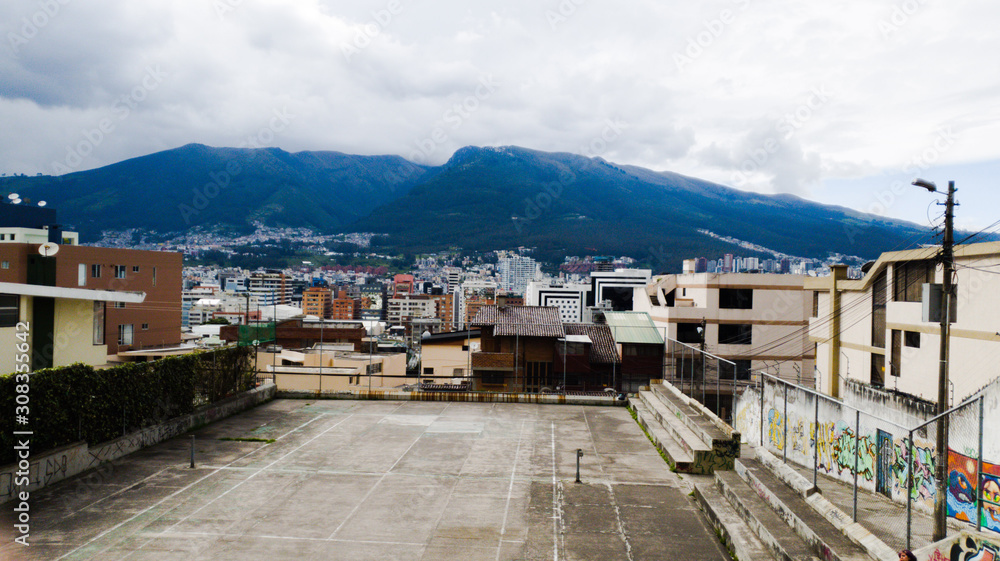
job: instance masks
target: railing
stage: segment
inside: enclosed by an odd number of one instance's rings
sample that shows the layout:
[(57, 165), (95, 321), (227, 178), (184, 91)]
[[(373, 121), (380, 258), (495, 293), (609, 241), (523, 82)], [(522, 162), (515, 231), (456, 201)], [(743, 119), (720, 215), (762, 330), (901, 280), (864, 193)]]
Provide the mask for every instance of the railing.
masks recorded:
[[(813, 484), (817, 487), (820, 472), (851, 486), (852, 504), (840, 506), (871, 532), (896, 549), (916, 549), (932, 542), (933, 514), (939, 486), (935, 476), (935, 446), (937, 421), (942, 417), (948, 418), (949, 454), (945, 498), (952, 524), (963, 521), (977, 529), (1000, 531), (1000, 518), (990, 512), (1000, 513), (1000, 496), (994, 497), (989, 490), (995, 487), (1000, 495), (1000, 468), (983, 463), (983, 440), (984, 398), (980, 396), (919, 424), (905, 424), (869, 413), (834, 398), (765, 373), (756, 373), (759, 383), (743, 395), (738, 406), (736, 425), (751, 444), (765, 448), (786, 463), (810, 470)], [(879, 509), (877, 519), (866, 509), (858, 510), (859, 495), (866, 495), (865, 502), (876, 501), (878, 495), (896, 504), (897, 508)], [(759, 424), (758, 430), (748, 430), (752, 424)], [(896, 512), (895, 516), (886, 516), (886, 512)]]

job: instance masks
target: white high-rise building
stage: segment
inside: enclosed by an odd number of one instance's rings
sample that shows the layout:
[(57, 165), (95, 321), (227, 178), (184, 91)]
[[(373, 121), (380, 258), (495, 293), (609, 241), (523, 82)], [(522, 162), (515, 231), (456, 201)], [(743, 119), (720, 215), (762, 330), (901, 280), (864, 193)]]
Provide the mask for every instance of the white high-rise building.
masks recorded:
[(580, 323), (584, 321), (584, 313), (587, 303), (587, 296), (591, 288), (590, 284), (582, 283), (570, 283), (562, 284), (551, 282), (540, 281), (528, 283), (525, 293), (525, 304), (529, 306), (554, 307), (559, 309), (560, 320), (564, 323)]
[(516, 256), (501, 259), (498, 264), (498, 270), (500, 278), (499, 288), (508, 292), (521, 295), (525, 294), (528, 283), (533, 281), (540, 277), (540, 269), (538, 263), (530, 257)]

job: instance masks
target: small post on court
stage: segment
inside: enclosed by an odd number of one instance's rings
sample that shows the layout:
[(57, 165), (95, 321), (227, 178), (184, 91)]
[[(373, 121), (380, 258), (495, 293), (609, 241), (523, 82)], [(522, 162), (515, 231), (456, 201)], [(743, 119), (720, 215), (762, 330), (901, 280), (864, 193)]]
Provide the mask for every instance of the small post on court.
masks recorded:
[(195, 435), (191, 435), (190, 454), (190, 468), (195, 468)]
[(576, 469), (576, 478), (575, 483), (582, 483), (580, 476), (580, 461), (583, 456), (582, 449), (577, 449), (576, 460), (577, 458)]

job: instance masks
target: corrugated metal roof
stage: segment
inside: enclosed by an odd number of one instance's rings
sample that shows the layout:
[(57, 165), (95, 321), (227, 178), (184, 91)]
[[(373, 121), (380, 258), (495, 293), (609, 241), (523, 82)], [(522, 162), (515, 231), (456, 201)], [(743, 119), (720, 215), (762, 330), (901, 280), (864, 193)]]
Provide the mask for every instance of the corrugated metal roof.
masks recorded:
[(655, 325), (649, 315), (644, 312), (605, 312), (606, 322), (610, 329), (615, 342), (621, 344), (663, 344), (663, 338), (661, 332)]
[(565, 332), (559, 314), (559, 309), (554, 307), (520, 306), (503, 306), (489, 305), (481, 307), (470, 325), (477, 326), (490, 325), (494, 326), (494, 336), (565, 337)]

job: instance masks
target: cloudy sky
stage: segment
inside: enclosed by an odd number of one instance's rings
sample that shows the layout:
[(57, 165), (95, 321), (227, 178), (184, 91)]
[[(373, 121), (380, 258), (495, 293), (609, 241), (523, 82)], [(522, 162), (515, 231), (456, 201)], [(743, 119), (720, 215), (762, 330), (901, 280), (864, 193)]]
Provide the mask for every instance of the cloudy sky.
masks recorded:
[(953, 178), (959, 187), (958, 226), (981, 229), (1000, 218), (1000, 141), (1000, 33), (1000, 4), (968, 1), (895, 0), (805, 2), (786, 0), (657, 1), (515, 0), (476, 2), (401, 0), (191, 0), (37, 0), (0, 4), (0, 173), (55, 174), (92, 168), (193, 142), (217, 146), (277, 146), (287, 150), (332, 150), (360, 154), (398, 154), (421, 163), (441, 163), (463, 145), (513, 145), (599, 156), (611, 161), (679, 172), (748, 190), (785, 193), (924, 223), (941, 214), (932, 196), (907, 184), (917, 175), (944, 185)]

